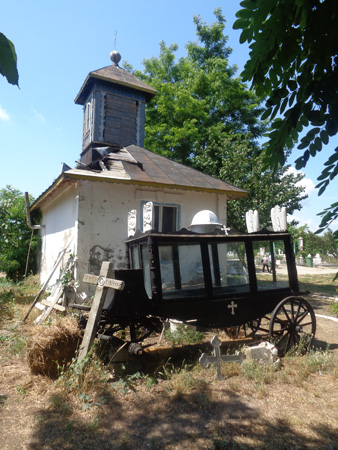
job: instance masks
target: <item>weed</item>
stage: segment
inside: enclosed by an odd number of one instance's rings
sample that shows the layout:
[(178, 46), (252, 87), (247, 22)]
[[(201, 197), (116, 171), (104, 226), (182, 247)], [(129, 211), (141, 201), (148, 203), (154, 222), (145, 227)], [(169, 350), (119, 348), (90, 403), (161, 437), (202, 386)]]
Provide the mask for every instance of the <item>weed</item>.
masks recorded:
[(0, 319), (8, 318), (9, 319), (13, 317), (13, 310), (15, 303), (15, 297), (12, 291), (10, 289), (9, 291), (1, 292), (0, 295)]
[(240, 374), (240, 364), (236, 362), (230, 362), (222, 364), (222, 372), (223, 374), (227, 379), (232, 377), (237, 376)]
[(49, 400), (53, 408), (57, 410), (61, 415), (65, 417), (71, 415), (72, 413), (72, 409), (68, 402), (66, 400), (64, 395), (60, 393), (54, 393), (50, 398)]
[(338, 301), (330, 303), (330, 307), (331, 313), (337, 316), (338, 316)]
[(304, 377), (311, 375), (309, 374), (320, 373), (319, 374), (332, 372), (335, 366), (334, 358), (332, 353), (328, 351), (314, 351), (303, 357), (300, 361), (300, 369), (302, 369), (298, 372), (303, 373)]
[(96, 352), (96, 346), (93, 346), (88, 355), (79, 364), (77, 357), (74, 358), (69, 366), (60, 368), (60, 375), (56, 383), (69, 392), (74, 392), (80, 394), (87, 394), (92, 390), (103, 390), (110, 376), (102, 361), (100, 359)]
[(271, 384), (274, 378), (276, 370), (275, 366), (265, 366), (261, 364), (257, 364), (255, 361), (247, 360), (243, 362), (240, 368), (240, 373), (247, 378), (255, 383), (255, 386), (258, 388), (267, 384)]
[(204, 407), (208, 406), (210, 403), (210, 399), (208, 393), (206, 392), (200, 391), (202, 392), (197, 392), (193, 394), (193, 401), (199, 406), (203, 408)]
[(82, 393), (79, 394), (79, 399), (83, 401), (84, 404), (83, 409), (85, 411), (90, 408), (94, 406), (101, 406), (101, 403), (97, 401), (94, 400), (90, 395)]
[(101, 416), (102, 415), (98, 414), (94, 417), (93, 421), (88, 424), (87, 427), (90, 432), (94, 432), (98, 430), (100, 425), (101, 420)]
[(145, 375), (144, 377), (140, 372), (136, 372), (136, 373), (120, 378), (120, 379), (112, 384), (113, 388), (118, 390), (125, 396), (129, 391), (134, 390), (135, 390), (135, 387), (136, 381), (145, 379)]
[(192, 329), (187, 328), (185, 324), (179, 324), (176, 330), (172, 331), (168, 329), (165, 333), (165, 338), (175, 346), (180, 345), (189, 345), (197, 343), (202, 341), (204, 337), (204, 333), (196, 331)]
[(18, 355), (22, 353), (26, 346), (26, 338), (24, 337), (19, 338), (17, 335), (12, 338), (9, 346), (9, 352), (13, 355)]
[(144, 377), (144, 383), (147, 389), (151, 390), (157, 383), (157, 382), (156, 378), (148, 374), (147, 373)]
[(26, 389), (23, 387), (19, 385), (17, 385), (16, 388), (19, 394), (23, 396), (26, 395)]
[(0, 336), (0, 342), (4, 344), (6, 344), (8, 352), (12, 355), (21, 355), (26, 346), (27, 338), (18, 333), (17, 327), (18, 329), (18, 324), (13, 324), (15, 325), (10, 326), (6, 332), (6, 333)]
[(8, 397), (7, 395), (0, 395), (0, 407), (5, 407), (5, 403)]

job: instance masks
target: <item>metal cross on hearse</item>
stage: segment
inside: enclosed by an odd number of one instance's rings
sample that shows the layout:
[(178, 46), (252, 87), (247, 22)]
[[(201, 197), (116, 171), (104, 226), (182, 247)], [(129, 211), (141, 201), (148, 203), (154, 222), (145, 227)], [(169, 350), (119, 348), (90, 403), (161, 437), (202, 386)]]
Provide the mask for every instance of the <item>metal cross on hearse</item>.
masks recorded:
[(235, 301), (231, 301), (231, 302), (227, 307), (231, 309), (231, 314), (234, 315), (235, 313), (235, 307), (236, 309), (238, 305), (233, 302)]

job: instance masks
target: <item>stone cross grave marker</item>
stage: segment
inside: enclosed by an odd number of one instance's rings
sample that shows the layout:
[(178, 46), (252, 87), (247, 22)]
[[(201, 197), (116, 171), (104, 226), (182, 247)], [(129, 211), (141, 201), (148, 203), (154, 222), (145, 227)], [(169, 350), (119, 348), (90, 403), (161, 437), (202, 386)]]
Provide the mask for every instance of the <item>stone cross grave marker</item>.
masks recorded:
[(216, 364), (216, 378), (219, 380), (225, 380), (221, 370), (221, 362), (242, 362), (245, 358), (244, 354), (234, 355), (230, 355), (222, 356), (220, 351), (220, 347), (222, 343), (217, 336), (214, 336), (212, 340), (211, 339), (211, 344), (214, 348), (214, 356), (209, 356), (204, 352), (199, 359), (199, 361), (204, 367), (208, 367), (208, 365), (212, 364)]
[(99, 276), (89, 274), (85, 274), (83, 281), (89, 283), (96, 285), (96, 289), (84, 335), (79, 351), (78, 359), (78, 363), (80, 363), (84, 357), (88, 354), (89, 350), (93, 343), (97, 329), (97, 326), (101, 316), (103, 306), (106, 296), (107, 290), (111, 288), (123, 291), (125, 282), (113, 279), (114, 274), (113, 272), (112, 263), (104, 261), (102, 264)]

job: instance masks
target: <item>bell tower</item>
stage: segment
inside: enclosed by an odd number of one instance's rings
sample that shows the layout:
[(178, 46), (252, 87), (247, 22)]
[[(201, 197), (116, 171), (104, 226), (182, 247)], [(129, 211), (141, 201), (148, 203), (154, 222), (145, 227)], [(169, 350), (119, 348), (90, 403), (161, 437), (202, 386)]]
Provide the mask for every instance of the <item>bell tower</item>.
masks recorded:
[(95, 159), (99, 147), (109, 147), (116, 150), (129, 145), (144, 146), (145, 104), (156, 95), (156, 90), (149, 86), (127, 71), (119, 67), (121, 56), (116, 50), (109, 54), (113, 65), (89, 73), (80, 91), (75, 100), (76, 104), (83, 105), (84, 114), (83, 119), (83, 128), (81, 162), (88, 164)]

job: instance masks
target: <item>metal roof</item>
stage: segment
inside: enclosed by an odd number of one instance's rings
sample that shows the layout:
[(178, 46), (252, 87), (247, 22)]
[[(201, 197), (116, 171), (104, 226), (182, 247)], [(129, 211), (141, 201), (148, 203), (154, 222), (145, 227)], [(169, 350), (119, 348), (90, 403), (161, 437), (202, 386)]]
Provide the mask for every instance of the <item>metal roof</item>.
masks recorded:
[(111, 152), (107, 152), (103, 157), (87, 166), (68, 170), (62, 173), (54, 182), (32, 205), (32, 209), (36, 209), (48, 200), (49, 196), (53, 194), (56, 189), (60, 189), (64, 184), (77, 179), (94, 181), (121, 183), (155, 187), (161, 189), (162, 188), (189, 190), (200, 192), (209, 192), (227, 195), (228, 199), (234, 199), (246, 197), (248, 192), (216, 178), (184, 165), (173, 161), (165, 157), (143, 148), (133, 145), (116, 151), (112, 147)]
[(117, 84), (129, 87), (144, 92), (148, 101), (157, 94), (157, 91), (139, 79), (131, 73), (115, 65), (111, 65), (95, 71), (89, 73), (75, 100), (75, 103), (83, 105), (93, 85), (94, 79), (98, 79)]

